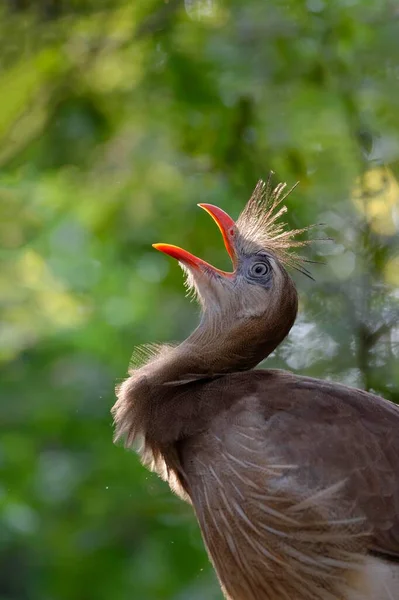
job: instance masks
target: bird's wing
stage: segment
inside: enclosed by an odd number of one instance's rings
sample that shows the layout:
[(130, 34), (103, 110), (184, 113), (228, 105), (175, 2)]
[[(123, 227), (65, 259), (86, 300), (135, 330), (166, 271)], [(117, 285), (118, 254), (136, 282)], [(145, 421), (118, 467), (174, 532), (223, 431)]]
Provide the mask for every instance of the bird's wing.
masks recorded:
[(256, 378), (257, 394), (265, 420), (265, 435), (269, 443), (280, 449), (283, 458), (289, 463), (298, 465), (298, 479), (307, 489), (316, 490), (342, 482), (344, 486), (344, 500), (365, 516), (372, 533), (370, 550), (399, 558), (399, 407), (374, 395), (334, 383), (297, 376), (281, 371), (256, 371), (240, 376)]

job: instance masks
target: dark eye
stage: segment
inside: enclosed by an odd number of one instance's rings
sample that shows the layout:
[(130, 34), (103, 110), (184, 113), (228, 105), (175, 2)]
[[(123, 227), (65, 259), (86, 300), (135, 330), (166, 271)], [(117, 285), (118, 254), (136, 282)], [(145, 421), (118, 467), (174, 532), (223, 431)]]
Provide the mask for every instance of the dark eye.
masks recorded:
[(263, 277), (269, 273), (271, 269), (270, 265), (267, 263), (261, 262), (257, 262), (252, 265), (250, 269), (250, 275), (254, 277)]

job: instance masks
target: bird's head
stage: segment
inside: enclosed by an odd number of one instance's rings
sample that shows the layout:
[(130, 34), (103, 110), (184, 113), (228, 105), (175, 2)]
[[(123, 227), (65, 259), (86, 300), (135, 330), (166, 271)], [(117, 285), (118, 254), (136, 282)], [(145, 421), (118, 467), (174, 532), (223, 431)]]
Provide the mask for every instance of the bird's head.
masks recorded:
[(259, 181), (249, 201), (236, 222), (221, 209), (210, 204), (198, 204), (214, 219), (222, 234), (226, 249), (232, 261), (233, 272), (224, 272), (177, 246), (162, 243), (154, 244), (156, 249), (177, 259), (187, 275), (187, 287), (196, 293), (202, 307), (202, 329), (231, 342), (234, 338), (240, 342), (240, 348), (251, 348), (251, 366), (263, 358), (285, 337), (292, 326), (296, 317), (298, 300), (295, 286), (285, 267), (292, 266), (307, 274), (299, 256), (292, 252), (292, 248), (302, 246), (308, 242), (295, 240), (296, 236), (307, 229), (288, 230), (278, 220), (287, 208), (280, 205), (291, 191), (284, 193), (285, 184), (280, 184), (272, 190), (270, 175), (267, 183)]

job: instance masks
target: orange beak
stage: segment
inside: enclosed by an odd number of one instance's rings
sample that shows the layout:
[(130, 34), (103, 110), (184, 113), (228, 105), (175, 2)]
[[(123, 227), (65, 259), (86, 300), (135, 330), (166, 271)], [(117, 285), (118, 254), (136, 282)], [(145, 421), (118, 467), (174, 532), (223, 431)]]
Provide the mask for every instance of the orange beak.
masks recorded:
[[(221, 209), (213, 205), (202, 203), (198, 205), (206, 211), (214, 220), (221, 231), (226, 249), (232, 260), (234, 268), (237, 264), (237, 256), (234, 247), (234, 239), (237, 234), (237, 229), (235, 223), (231, 217)], [(198, 269), (209, 272), (213, 272), (226, 277), (230, 277), (234, 274), (217, 269), (208, 263), (177, 246), (163, 243), (152, 244), (154, 248), (176, 259), (191, 268)]]
[(202, 208), (213, 218), (222, 234), (225, 246), (225, 247), (231, 258), (234, 267), (236, 267), (237, 261), (237, 257), (234, 246), (234, 239), (237, 232), (235, 223), (228, 214), (221, 209), (211, 204), (201, 203), (197, 205)]

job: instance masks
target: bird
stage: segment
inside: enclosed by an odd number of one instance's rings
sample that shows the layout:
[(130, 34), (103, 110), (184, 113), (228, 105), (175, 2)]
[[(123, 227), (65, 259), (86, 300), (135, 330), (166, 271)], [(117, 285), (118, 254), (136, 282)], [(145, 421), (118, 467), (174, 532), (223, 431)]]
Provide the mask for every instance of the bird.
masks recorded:
[(136, 449), (143, 464), (167, 482), (174, 493), (192, 505), (210, 559), (226, 600), (399, 600), (399, 407), (379, 396), (335, 382), (301, 376), (285, 370), (256, 368), (286, 337), (298, 316), (298, 292), (289, 271), (296, 269), (310, 275), (299, 249), (311, 241), (300, 236), (309, 228), (290, 230), (281, 220), (289, 192), (283, 183), (274, 186), (271, 173), (265, 182), (260, 180), (236, 222), (217, 205), (199, 204), (213, 219), (219, 228), (232, 263), (232, 272), (224, 272), (176, 245), (153, 244), (157, 250), (177, 260), (185, 273), (187, 286), (199, 302), (201, 313), (199, 324), (185, 340), (178, 344), (149, 345), (134, 352), (128, 375), (116, 388), (116, 401), (112, 409), (116, 441), (123, 439), (127, 447)]

